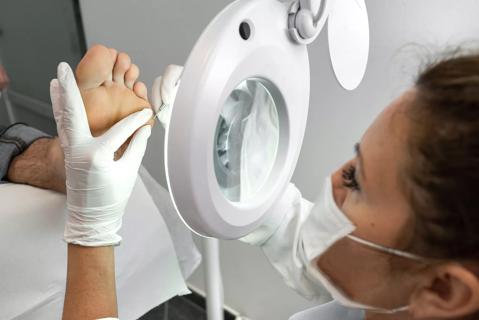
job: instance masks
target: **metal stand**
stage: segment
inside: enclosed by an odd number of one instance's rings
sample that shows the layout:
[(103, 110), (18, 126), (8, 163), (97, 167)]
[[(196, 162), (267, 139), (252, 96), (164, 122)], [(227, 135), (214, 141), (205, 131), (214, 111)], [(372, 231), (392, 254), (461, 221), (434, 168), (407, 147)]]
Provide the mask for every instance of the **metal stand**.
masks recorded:
[(206, 291), (207, 317), (208, 320), (224, 320), (224, 312), (223, 308), (224, 300), (219, 255), (219, 240), (210, 238), (204, 238), (203, 241), (204, 250), (205, 272)]

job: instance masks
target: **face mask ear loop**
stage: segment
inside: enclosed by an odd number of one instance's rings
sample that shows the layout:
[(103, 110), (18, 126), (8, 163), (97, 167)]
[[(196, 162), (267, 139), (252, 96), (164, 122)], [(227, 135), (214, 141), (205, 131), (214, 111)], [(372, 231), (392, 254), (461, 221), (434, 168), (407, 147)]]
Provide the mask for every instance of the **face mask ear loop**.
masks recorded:
[(402, 307), (391, 310), (390, 314), (394, 314), (400, 312), (404, 312), (409, 311), (410, 306), (409, 308), (409, 306), (405, 306), (403, 307)]
[(395, 249), (386, 247), (383, 246), (360, 238), (353, 235), (347, 235), (346, 237), (356, 242), (369, 247), (377, 250), (383, 252), (393, 255), (413, 260), (418, 261), (422, 261), (426, 260), (425, 258), (414, 254)]
[(389, 309), (391, 310), (379, 308), (369, 307), (364, 308), (363, 310), (378, 314), (383, 314), (390, 315), (395, 314), (401, 312), (405, 312), (409, 311), (409, 306), (405, 306), (394, 309)]

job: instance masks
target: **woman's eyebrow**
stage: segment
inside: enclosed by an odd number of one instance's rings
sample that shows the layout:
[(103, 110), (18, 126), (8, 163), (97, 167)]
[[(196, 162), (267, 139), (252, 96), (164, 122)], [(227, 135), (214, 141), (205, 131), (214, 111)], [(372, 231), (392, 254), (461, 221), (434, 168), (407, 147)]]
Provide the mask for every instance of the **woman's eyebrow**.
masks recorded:
[(360, 173), (364, 181), (365, 180), (366, 180), (364, 169), (364, 165), (362, 156), (360, 148), (360, 143), (356, 143), (354, 146), (354, 150), (357, 158), (358, 158), (358, 165)]

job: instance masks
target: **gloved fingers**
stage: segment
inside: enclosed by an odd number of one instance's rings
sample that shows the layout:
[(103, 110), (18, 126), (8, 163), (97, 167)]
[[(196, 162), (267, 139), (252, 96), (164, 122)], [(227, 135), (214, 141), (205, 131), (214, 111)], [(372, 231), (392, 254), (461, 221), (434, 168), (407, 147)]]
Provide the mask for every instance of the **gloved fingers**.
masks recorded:
[(154, 81), (152, 87), (151, 100), (153, 109), (155, 113), (156, 114), (159, 110), (162, 104), (162, 100), (160, 92), (160, 89), (162, 76), (158, 76)]
[(148, 140), (151, 134), (151, 125), (146, 125), (141, 128), (135, 133), (122, 157), (119, 161), (126, 166), (130, 170), (139, 168), (145, 152)]
[(59, 98), (54, 106), (54, 113), (62, 113), (62, 131), (69, 143), (75, 144), (86, 139), (91, 139), (92, 137), (87, 118), (86, 112), (81, 95), (74, 76), (73, 72), (68, 64), (63, 62), (58, 65), (57, 76), (59, 86), (58, 95), (59, 93)]
[(173, 104), (176, 94), (178, 90), (179, 84), (181, 77), (184, 68), (182, 66), (174, 65), (168, 65), (161, 80), (160, 91), (162, 102), (169, 105)]
[(119, 149), (120, 146), (139, 128), (147, 123), (152, 117), (153, 113), (151, 108), (146, 108), (142, 110), (132, 114), (118, 122), (103, 135), (102, 138), (105, 144), (109, 148), (112, 153)]
[(178, 82), (181, 78), (181, 76), (184, 70), (184, 67), (179, 65), (171, 64), (166, 67), (164, 74), (168, 81), (169, 82), (173, 84), (173, 86), (176, 86)]
[(174, 65), (168, 65), (163, 75), (156, 78), (153, 83), (152, 90), (152, 103), (155, 113), (157, 113), (162, 104), (167, 104), (171, 105), (174, 101), (178, 88), (181, 76), (184, 68), (182, 66)]

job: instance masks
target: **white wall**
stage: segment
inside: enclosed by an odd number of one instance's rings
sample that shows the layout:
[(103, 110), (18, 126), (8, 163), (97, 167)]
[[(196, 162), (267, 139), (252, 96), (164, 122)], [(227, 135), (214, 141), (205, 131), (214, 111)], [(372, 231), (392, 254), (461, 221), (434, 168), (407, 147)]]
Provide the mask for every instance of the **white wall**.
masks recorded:
[[(381, 110), (411, 82), (421, 58), (448, 45), (455, 45), (476, 40), (479, 34), (479, 1), (473, 0), (452, 1), (448, 0), (366, 0), (369, 10), (371, 29), (371, 51), (370, 62), (365, 79), (359, 89), (353, 92), (346, 92), (339, 87), (331, 70), (325, 33), (310, 47), (312, 78), (311, 106), (307, 131), (298, 166), (293, 179), (307, 198), (313, 199), (325, 176), (352, 155), (353, 144), (359, 140), (362, 133), (375, 116)], [(168, 63), (182, 64), (201, 31), (211, 18), (229, 2), (225, 0), (192, 1), (182, 0), (165, 1), (151, 0), (105, 0), (101, 1), (83, 0), (81, 3), (88, 44), (101, 43), (129, 52), (142, 71), (142, 77), (149, 85)], [(254, 320), (287, 319), (291, 313), (311, 305), (286, 287), (267, 262), (259, 250), (233, 241), (221, 243), (221, 251), (226, 303)], [(145, 161), (147, 167), (160, 182), (164, 183), (163, 160), (163, 131), (156, 127)], [(191, 284), (203, 289), (202, 274), (200, 269), (190, 280)]]

